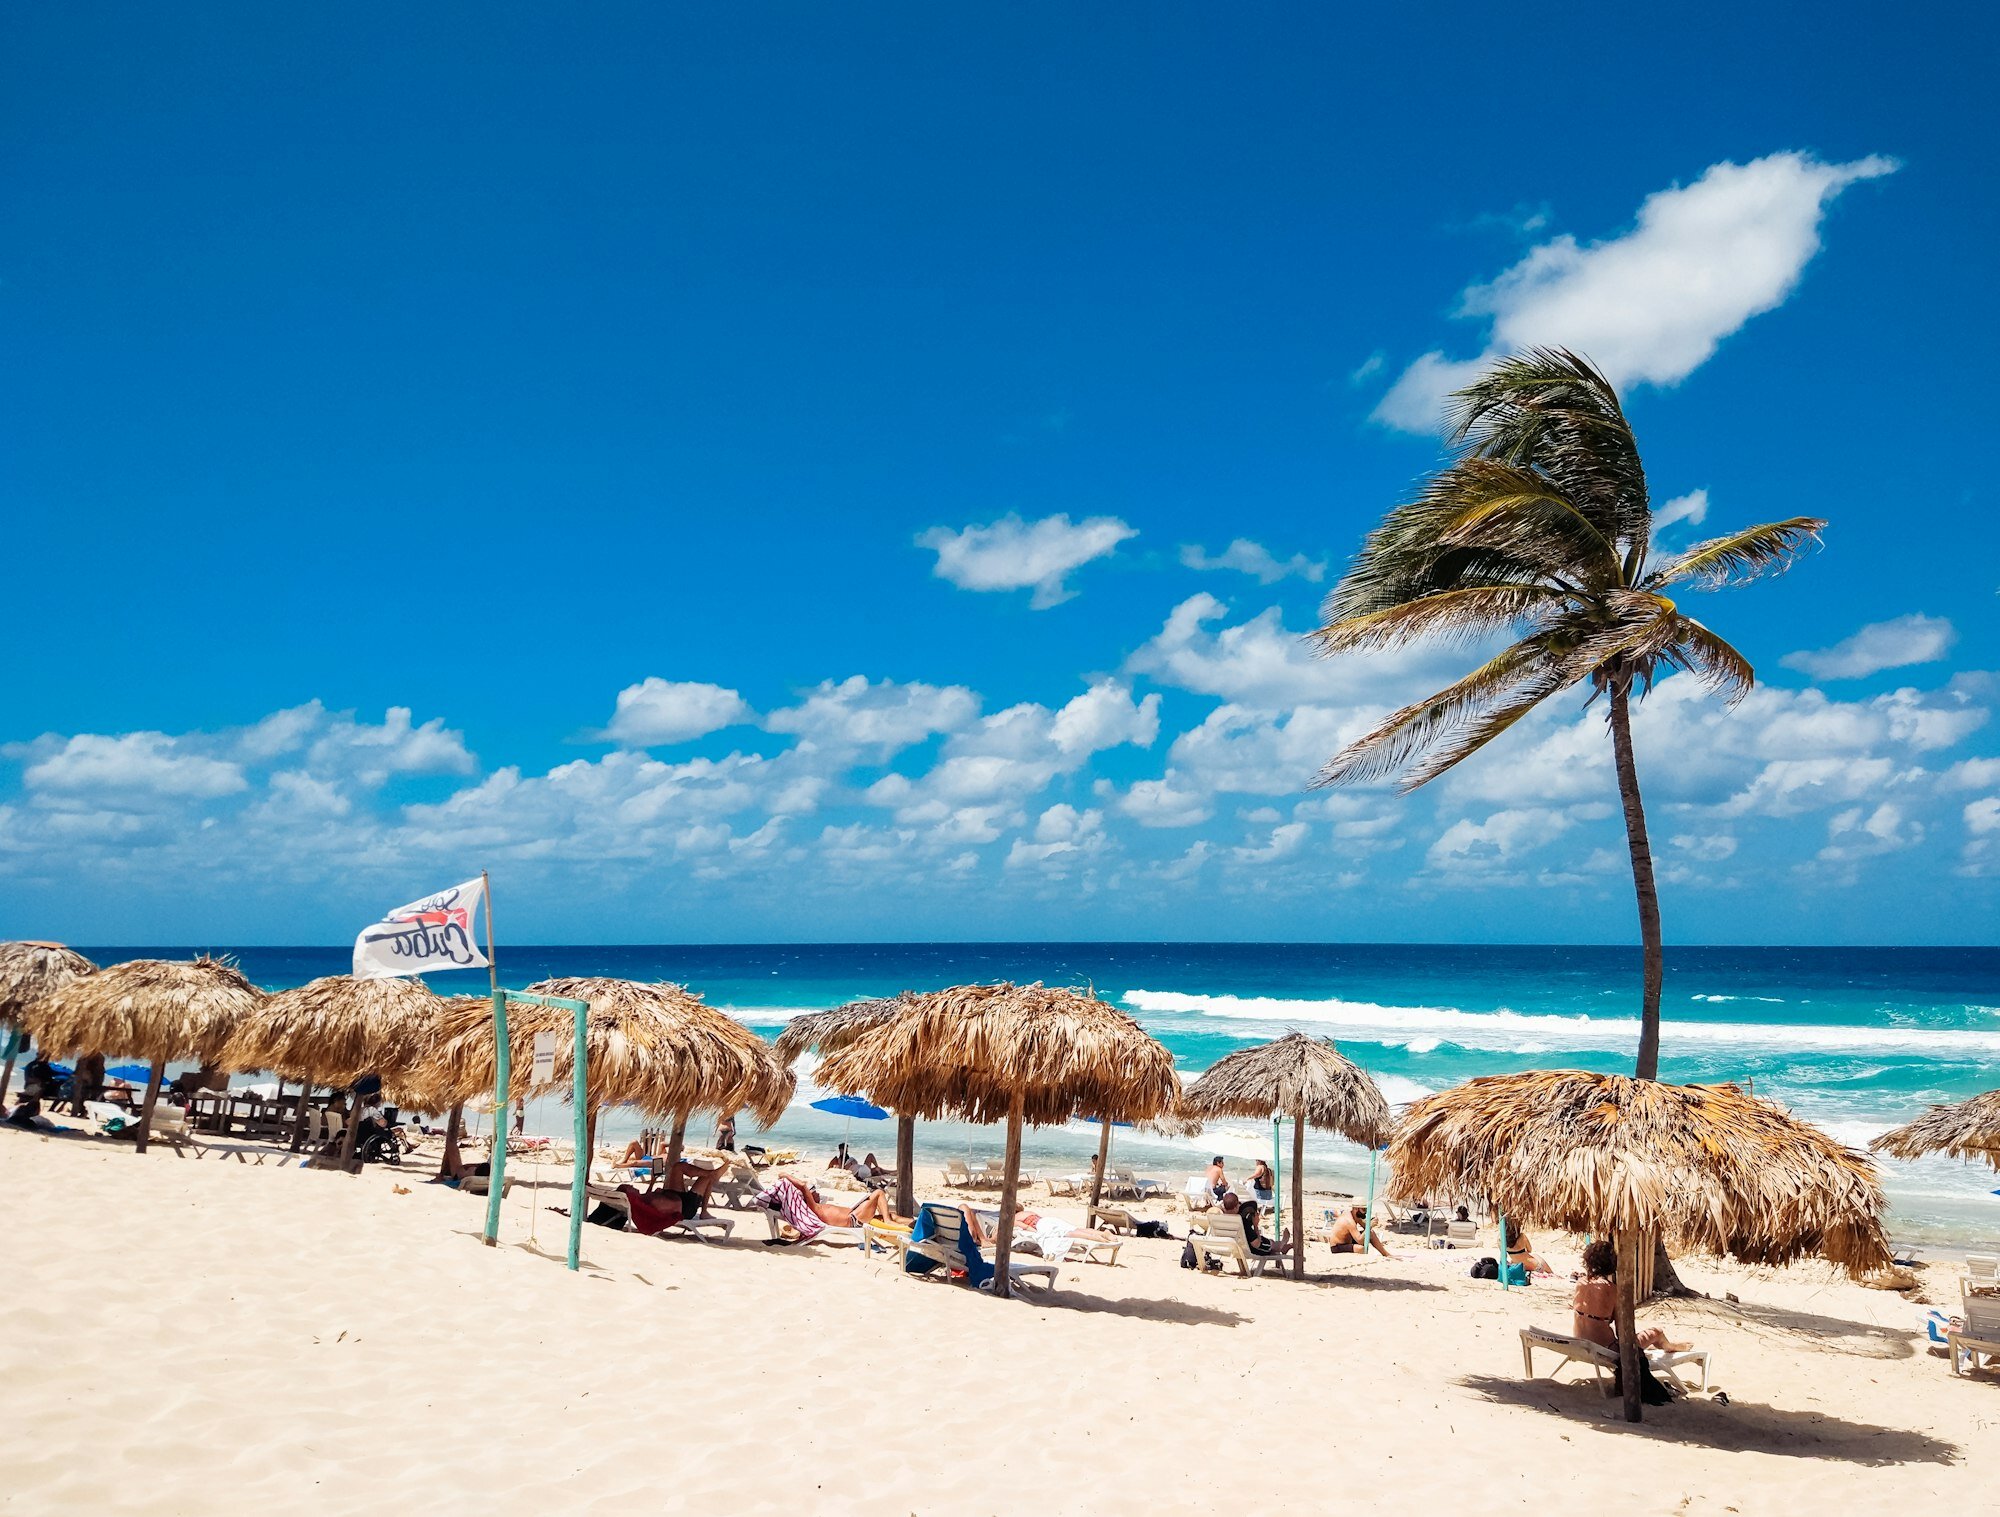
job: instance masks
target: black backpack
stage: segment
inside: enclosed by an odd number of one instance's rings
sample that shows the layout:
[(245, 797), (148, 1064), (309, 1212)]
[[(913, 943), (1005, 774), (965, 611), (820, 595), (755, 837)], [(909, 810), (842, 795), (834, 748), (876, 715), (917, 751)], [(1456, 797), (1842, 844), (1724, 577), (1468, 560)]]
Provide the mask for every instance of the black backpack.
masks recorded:
[(1469, 1272), (1471, 1277), (1477, 1279), (1497, 1280), (1499, 1276), (1499, 1266), (1495, 1257), (1487, 1256), (1480, 1259), (1472, 1265)]

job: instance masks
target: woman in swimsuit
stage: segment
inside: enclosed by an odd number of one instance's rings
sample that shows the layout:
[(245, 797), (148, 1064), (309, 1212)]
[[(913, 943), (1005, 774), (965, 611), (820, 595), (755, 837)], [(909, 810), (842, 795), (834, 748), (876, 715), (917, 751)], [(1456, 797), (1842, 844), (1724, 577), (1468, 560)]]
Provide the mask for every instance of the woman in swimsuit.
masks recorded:
[[(1577, 1286), (1573, 1300), (1573, 1335), (1616, 1350), (1615, 1319), (1617, 1288), (1615, 1283), (1616, 1249), (1608, 1240), (1597, 1240), (1586, 1246), (1583, 1255), (1585, 1277)], [(1670, 1341), (1661, 1328), (1646, 1328), (1635, 1331), (1638, 1345), (1643, 1350), (1685, 1351), (1691, 1344)]]
[(779, 1176), (775, 1187), (792, 1186), (800, 1190), (807, 1208), (828, 1225), (846, 1228), (857, 1228), (869, 1221), (902, 1223), (910, 1220), (897, 1217), (891, 1207), (889, 1194), (883, 1190), (872, 1191), (862, 1200), (851, 1206), (823, 1200), (816, 1189), (803, 1186), (789, 1176)]

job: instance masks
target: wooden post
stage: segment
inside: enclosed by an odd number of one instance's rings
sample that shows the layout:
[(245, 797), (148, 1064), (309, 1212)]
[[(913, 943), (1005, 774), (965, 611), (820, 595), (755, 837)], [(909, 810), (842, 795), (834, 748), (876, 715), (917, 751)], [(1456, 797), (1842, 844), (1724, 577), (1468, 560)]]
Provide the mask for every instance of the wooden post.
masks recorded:
[[(662, 1172), (671, 1172), (674, 1165), (680, 1162), (685, 1146), (686, 1131), (689, 1120), (689, 1112), (677, 1113), (672, 1126)], [(661, 1177), (660, 1173), (654, 1173), (653, 1180), (657, 1184)]]
[(899, 1115), (897, 1119), (896, 1154), (896, 1211), (899, 1216), (910, 1217), (915, 1215), (914, 1135), (915, 1121), (913, 1116)]
[(298, 1108), (290, 1150), (295, 1153), (300, 1151), (304, 1145), (310, 1106), (310, 1099), (313, 1086), (310, 1082), (302, 1084)]
[(1379, 1151), (1371, 1147), (1369, 1184), (1366, 1208), (1364, 1214), (1364, 1233), (1361, 1252), (1364, 1263), (1368, 1262), (1372, 1253), (1375, 1235), (1373, 1221)]
[(463, 1123), (464, 1103), (456, 1103), (449, 1109), (444, 1140), (444, 1147), (439, 1172), (446, 1177), (456, 1177), (464, 1167), (459, 1147)]
[(580, 1268), (580, 1242), (587, 1191), (588, 1174), (593, 1154), (595, 1111), (588, 1102), (587, 1079), (587, 1005), (580, 1005), (574, 1012), (573, 1075), (572, 1099), (574, 1148), (567, 1257), (567, 1267), (574, 1272)]
[(136, 1152), (142, 1154), (147, 1151), (151, 1122), (163, 1081), (165, 1060), (159, 1059), (152, 1062), (136, 1142)]
[(1089, 1204), (1093, 1210), (1100, 1205), (1106, 1176), (1112, 1131), (1112, 1122), (1107, 1118), (1102, 1122), (1099, 1146), (1097, 1152)]
[(363, 1099), (358, 1090), (358, 1086), (350, 1086), (348, 1093), (348, 1113), (343, 1132), (338, 1164), (340, 1171), (351, 1173), (358, 1172), (360, 1166), (354, 1159), (358, 1132), (360, 1107)]
[(1013, 1097), (1008, 1120), (1000, 1217), (995, 1242), (995, 1275), (992, 1289), (997, 1297), (1011, 1296), (1009, 1265), (1017, 1204), (1017, 1180), (1020, 1157), (1024, 1116), (1024, 1092), (1017, 1089)]
[(1614, 1234), (1617, 1255), (1616, 1276), (1618, 1291), (1615, 1311), (1624, 1419), (1635, 1424), (1642, 1419), (1641, 1356), (1637, 1342), (1635, 1320), (1637, 1257), (1636, 1236), (1630, 1228), (1620, 1228)]
[(1305, 1279), (1306, 1237), (1304, 1204), (1303, 1161), (1305, 1122), (1295, 1118), (1294, 1122), (1291, 1184), (1294, 1234), (1293, 1251), (1294, 1279)]

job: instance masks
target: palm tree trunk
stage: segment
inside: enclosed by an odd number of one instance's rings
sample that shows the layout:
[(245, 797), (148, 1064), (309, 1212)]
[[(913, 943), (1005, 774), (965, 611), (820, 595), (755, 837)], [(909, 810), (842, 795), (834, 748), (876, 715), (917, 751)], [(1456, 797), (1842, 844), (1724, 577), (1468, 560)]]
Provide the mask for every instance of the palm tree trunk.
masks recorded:
[[(1110, 1119), (1104, 1118), (1102, 1124), (1090, 1194), (1089, 1207), (1092, 1213), (1100, 1206), (1106, 1177), (1106, 1168), (1112, 1131)], [(1095, 1225), (1095, 1218), (1091, 1217), (1091, 1224)]]
[(1634, 1075), (1641, 1079), (1657, 1079), (1659, 1044), (1659, 1013), (1663, 976), (1662, 932), (1654, 870), (1633, 750), (1629, 712), (1629, 680), (1612, 685), (1610, 715), (1616, 767), (1636, 894), (1643, 951), (1643, 983), (1640, 1039)]
[(1624, 1417), (1627, 1422), (1640, 1422), (1642, 1415), (1640, 1363), (1641, 1357), (1636, 1338), (1635, 1312), (1637, 1247), (1632, 1229), (1621, 1229), (1615, 1234), (1617, 1301), (1614, 1311)]
[(460, 1152), (460, 1143), (463, 1121), (463, 1103), (456, 1103), (450, 1109), (447, 1117), (443, 1153), (440, 1165), (440, 1174), (449, 1177), (459, 1176), (464, 1168)]
[(899, 1216), (908, 1217), (915, 1215), (914, 1132), (915, 1118), (906, 1114), (899, 1114), (897, 1120), (896, 1153), (896, 1211)]
[(153, 1116), (159, 1097), (164, 1075), (165, 1059), (158, 1059), (151, 1064), (148, 1083), (138, 1128), (135, 1151), (142, 1154), (147, 1151)]
[(1009, 1268), (1011, 1257), (1024, 1117), (1024, 1093), (1017, 1089), (1013, 1096), (1006, 1135), (1004, 1168), (1005, 1172), (994, 1250), (995, 1274), (991, 1290), (996, 1297), (1011, 1296)]

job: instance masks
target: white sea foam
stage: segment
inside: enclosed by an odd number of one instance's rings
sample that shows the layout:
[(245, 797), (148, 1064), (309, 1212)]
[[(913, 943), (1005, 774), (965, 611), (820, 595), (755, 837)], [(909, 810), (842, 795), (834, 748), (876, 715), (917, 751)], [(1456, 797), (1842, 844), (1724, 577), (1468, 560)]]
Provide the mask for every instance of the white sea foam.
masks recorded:
[[(1343, 1029), (1350, 1039), (1403, 1044), (1413, 1036), (1432, 1035), (1472, 1049), (1518, 1052), (1525, 1039), (1552, 1048), (1622, 1051), (1637, 1044), (1639, 1025), (1637, 1018), (1521, 1013), (1509, 1009), (1473, 1013), (1452, 1007), (1382, 1005), (1336, 999), (1296, 999), (1194, 994), (1136, 989), (1124, 994), (1125, 1004), (1142, 1013), (1253, 1021), (1276, 1025), (1319, 1024)], [(1676, 1045), (1705, 1044), (1724, 1047), (1857, 1052), (1873, 1051), (1928, 1056), (2000, 1057), (2000, 1032), (1831, 1025), (1783, 1025), (1675, 1020), (1672, 1032)]]
[(1408, 1052), (1414, 1054), (1423, 1054), (1435, 1051), (1442, 1045), (1443, 1040), (1435, 1036), (1420, 1036), (1410, 1038), (1392, 1046), (1399, 1046)]

